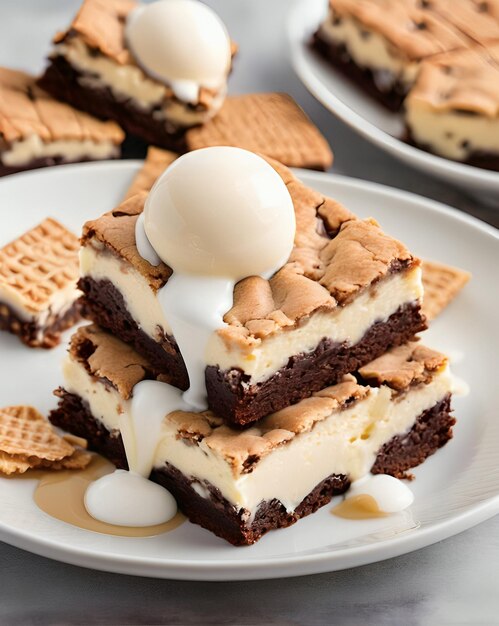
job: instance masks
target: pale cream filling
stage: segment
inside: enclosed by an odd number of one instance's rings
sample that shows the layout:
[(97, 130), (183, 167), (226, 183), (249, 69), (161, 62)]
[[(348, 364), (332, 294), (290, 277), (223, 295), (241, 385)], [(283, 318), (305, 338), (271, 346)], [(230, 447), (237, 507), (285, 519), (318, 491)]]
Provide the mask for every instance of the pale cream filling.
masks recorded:
[[(397, 50), (380, 34), (365, 28), (354, 18), (342, 16), (340, 23), (334, 23), (331, 11), (327, 18), (320, 27), (320, 32), (324, 39), (335, 44), (343, 44), (354, 62), (360, 67), (378, 71), (383, 70), (390, 72), (397, 80), (409, 86), (414, 82), (419, 66), (417, 62), (411, 61), (398, 54)], [(367, 31), (369, 36), (363, 35)]]
[(112, 141), (105, 141), (97, 142), (89, 139), (81, 140), (57, 140), (49, 142), (45, 142), (37, 135), (34, 134), (21, 140), (13, 142), (8, 149), (1, 154), (1, 159), (4, 165), (9, 166), (17, 166), (27, 164), (36, 159), (47, 157), (61, 157), (68, 161), (80, 160), (84, 158), (88, 158), (94, 160), (98, 160), (110, 158), (117, 155), (117, 148)]
[[(419, 301), (423, 293), (420, 267), (415, 267), (405, 272), (396, 273), (375, 285), (374, 294), (367, 290), (354, 299), (352, 303), (329, 312), (316, 312), (298, 326), (289, 330), (285, 329), (258, 342), (246, 350), (228, 347), (218, 334), (213, 334), (209, 342), (206, 353), (207, 365), (217, 365), (222, 371), (238, 367), (251, 378), (248, 384), (254, 384), (268, 378), (287, 363), (292, 355), (313, 352), (323, 338), (339, 343), (346, 342), (352, 345), (360, 341), (366, 332), (374, 323), (386, 320), (403, 305)], [(87, 244), (80, 252), (80, 267), (82, 276), (88, 276), (96, 280), (110, 280), (122, 294), (127, 309), (138, 326), (147, 334), (157, 341), (163, 331), (171, 335), (170, 326), (165, 318), (157, 297), (145, 278), (133, 268), (113, 255)]]
[(0, 305), (4, 304), (8, 306), (18, 319), (28, 322), (35, 322), (42, 329), (54, 322), (57, 318), (61, 317), (70, 309), (81, 293), (76, 287), (76, 283), (55, 292), (49, 300), (44, 304), (44, 308), (39, 311), (33, 311), (26, 307), (25, 299), (18, 291), (8, 286), (4, 286), (0, 285)]
[(458, 160), (464, 160), (476, 151), (489, 152), (499, 155), (499, 118), (490, 118), (485, 116), (469, 114), (462, 114), (451, 111), (438, 111), (419, 103), (409, 97), (406, 103), (406, 120), (412, 136), (417, 143), (431, 147), (432, 151), (447, 158)]
[(117, 257), (106, 251), (102, 245), (98, 248), (98, 242), (93, 241), (92, 245), (86, 245), (80, 249), (80, 273), (82, 277), (90, 277), (95, 280), (110, 280), (123, 296), (127, 310), (140, 329), (156, 341), (162, 341), (164, 333), (171, 334), (171, 328), (164, 316), (162, 308), (156, 294), (150, 286), (148, 282), (131, 264), (123, 262)]
[(189, 103), (167, 97), (167, 86), (148, 77), (139, 66), (131, 65), (120, 65), (113, 60), (102, 55), (94, 56), (86, 44), (77, 36), (64, 43), (59, 44), (55, 47), (54, 54), (63, 56), (71, 65), (84, 74), (78, 80), (82, 85), (93, 89), (98, 88), (110, 88), (117, 100), (125, 100), (132, 99), (134, 104), (146, 110), (161, 106), (161, 110), (155, 110), (153, 115), (159, 119), (164, 119), (180, 126), (189, 126), (205, 122), (216, 113), (223, 103), (226, 93), (226, 86), (224, 85), (212, 102), (209, 111), (198, 111), (188, 106)]
[[(408, 432), (419, 415), (436, 404), (452, 391), (453, 383), (449, 369), (445, 368), (428, 384), (410, 389), (400, 397), (387, 387), (373, 388), (367, 397), (347, 409), (334, 412), (314, 426), (310, 432), (299, 434), (257, 462), (252, 472), (245, 474), (234, 473), (228, 461), (202, 441), (198, 444), (187, 443), (177, 437), (177, 426), (165, 416), (160, 441), (156, 451), (154, 467), (160, 468), (166, 463), (173, 465), (186, 476), (197, 480), (196, 491), (205, 498), (209, 496), (204, 480), (219, 489), (222, 495), (238, 509), (245, 508), (252, 517), (262, 501), (277, 499), (291, 512), (322, 481), (332, 474), (344, 474), (354, 481), (369, 472), (381, 447), (393, 437)], [(65, 387), (68, 392), (77, 394), (87, 402), (94, 417), (111, 432), (119, 430), (119, 412), (129, 411), (130, 401), (124, 401), (115, 390), (104, 385), (89, 375), (81, 365), (68, 358), (64, 366)], [(245, 432), (260, 433), (257, 426)]]

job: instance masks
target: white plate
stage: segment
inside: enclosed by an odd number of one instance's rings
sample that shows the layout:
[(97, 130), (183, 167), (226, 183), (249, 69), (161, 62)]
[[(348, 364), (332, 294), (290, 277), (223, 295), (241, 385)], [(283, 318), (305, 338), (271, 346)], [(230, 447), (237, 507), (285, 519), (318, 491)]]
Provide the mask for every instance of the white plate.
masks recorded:
[[(497, 232), (478, 221), (429, 200), (381, 186), (332, 175), (300, 172), (300, 177), (310, 185), (342, 201), (361, 216), (375, 215), (387, 231), (403, 239), (414, 251), (431, 259), (447, 261), (469, 269), (475, 274), (472, 282), (428, 333), (429, 345), (465, 355), (455, 366), (456, 372), (471, 384), (472, 394), (455, 402), (458, 423), (454, 440), (416, 471), (417, 480), (411, 485), (417, 497), (409, 513), (381, 520), (346, 522), (330, 515), (330, 505), (288, 529), (270, 533), (254, 546), (236, 549), (197, 526), (187, 523), (166, 536), (143, 539), (112, 537), (81, 530), (51, 518), (38, 509), (31, 498), (35, 484), (33, 480), (0, 479), (0, 540), (48, 557), (93, 568), (132, 574), (188, 579), (227, 580), (293, 576), (352, 567), (402, 554), (455, 534), (499, 512), (499, 425), (495, 396), (498, 346), (497, 337), (497, 261), (499, 249)], [(139, 165), (138, 161), (56, 167), (0, 180), (1, 246), (50, 214), (77, 232), (86, 219), (93, 218), (117, 204)], [(30, 402), (45, 412), (56, 404), (51, 392), (62, 382), (60, 363), (65, 347), (50, 352), (26, 349), (12, 336), (0, 332), (0, 406)]]
[(293, 66), (299, 77), (312, 94), (327, 108), (339, 118), (371, 142), (405, 162), (424, 171), (429, 174), (465, 188), (470, 192), (486, 194), (488, 200), (499, 197), (499, 173), (460, 163), (436, 156), (412, 146), (400, 140), (404, 130), (402, 115), (389, 111), (345, 77), (310, 48), (311, 37), (326, 14), (327, 0), (296, 0), (288, 17), (287, 28)]

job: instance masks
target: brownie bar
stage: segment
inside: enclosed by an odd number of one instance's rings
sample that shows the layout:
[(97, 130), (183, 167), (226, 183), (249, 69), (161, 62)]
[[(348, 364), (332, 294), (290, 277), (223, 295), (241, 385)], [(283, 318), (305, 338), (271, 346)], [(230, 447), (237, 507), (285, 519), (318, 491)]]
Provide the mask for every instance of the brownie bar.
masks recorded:
[(84, 110), (102, 119), (113, 119), (128, 133), (135, 135), (152, 144), (176, 151), (185, 151), (185, 129), (180, 129), (163, 119), (156, 119), (153, 111), (146, 111), (135, 106), (132, 100), (118, 101), (108, 88), (90, 87), (83, 86), (79, 81), (81, 74), (61, 56), (57, 56), (52, 59), (43, 76), (39, 79), (38, 84), (45, 90), (58, 99), (68, 102), (77, 108)]
[(26, 345), (33, 348), (38, 347), (48, 349), (55, 348), (60, 342), (62, 333), (73, 326), (81, 320), (81, 306), (77, 300), (62, 317), (55, 318), (54, 322), (47, 326), (41, 327), (37, 322), (32, 320), (26, 321), (21, 319), (7, 304), (0, 302), (0, 330), (9, 332), (17, 336)]
[(311, 44), (312, 49), (328, 61), (346, 77), (372, 96), (380, 103), (390, 110), (396, 112), (400, 110), (408, 91), (408, 86), (394, 79), (393, 75), (386, 71), (374, 71), (368, 68), (361, 68), (352, 60), (344, 44), (338, 45), (322, 38), (320, 32), (315, 32)]
[[(353, 347), (346, 343), (338, 344), (324, 338), (312, 353), (293, 355), (286, 365), (262, 383), (250, 385), (248, 377), (239, 369), (221, 371), (217, 366), (206, 367), (206, 383), (210, 409), (228, 422), (243, 426), (296, 402), (329, 385), (337, 383), (347, 373), (354, 371), (380, 355), (390, 347), (397, 346), (409, 340), (426, 326), (419, 304), (409, 304), (403, 306), (385, 321), (374, 324), (358, 344)], [(156, 342), (140, 329), (127, 310), (121, 292), (108, 280), (99, 281), (86, 277), (79, 280), (79, 287), (83, 292), (84, 316), (133, 346), (138, 353), (146, 357), (157, 371), (168, 373), (180, 389), (188, 388), (188, 378), (183, 360), (172, 338), (165, 336), (161, 343)]]
[[(301, 503), (293, 513), (288, 513), (283, 505), (277, 500), (261, 503), (252, 522), (245, 522), (245, 511), (239, 511), (220, 494), (219, 490), (208, 484), (209, 498), (202, 497), (192, 486), (193, 480), (179, 472), (175, 467), (168, 465), (154, 471), (151, 479), (167, 488), (174, 496), (180, 508), (192, 522), (198, 524), (235, 545), (249, 545), (254, 543), (270, 530), (287, 527), (325, 505), (335, 496), (345, 492), (349, 486), (349, 479), (344, 475), (332, 475), (320, 483)], [(405, 436), (396, 436), (382, 448), (372, 469), (373, 473), (384, 473), (402, 477), (409, 469), (418, 465), (435, 452), (452, 438), (452, 427), (456, 421), (450, 414), (450, 397), (447, 396), (433, 407), (423, 412), (418, 418), (411, 430)], [(127, 465), (121, 437), (113, 435), (96, 421), (79, 397), (60, 389), (56, 392), (60, 399), (58, 408), (51, 412), (50, 419), (53, 424), (87, 440), (90, 448), (104, 455), (119, 467), (126, 469)]]

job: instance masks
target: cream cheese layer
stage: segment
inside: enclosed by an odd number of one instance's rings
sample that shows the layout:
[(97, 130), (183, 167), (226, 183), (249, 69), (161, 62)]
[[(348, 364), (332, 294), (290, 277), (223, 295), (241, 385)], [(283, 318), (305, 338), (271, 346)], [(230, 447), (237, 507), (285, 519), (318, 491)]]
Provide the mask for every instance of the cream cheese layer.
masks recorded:
[[(357, 66), (375, 71), (382, 71), (389, 72), (393, 77), (393, 82), (400, 82), (409, 87), (415, 80), (419, 64), (401, 56), (385, 37), (374, 31), (368, 31), (366, 36), (366, 29), (354, 18), (342, 16), (340, 20), (335, 20), (334, 15), (330, 13), (319, 29), (322, 39), (336, 45), (343, 45), (351, 58)], [(392, 85), (388, 84), (386, 88), (390, 89)], [(383, 90), (381, 84), (377, 87)]]
[(89, 139), (81, 140), (57, 140), (45, 143), (38, 135), (32, 135), (21, 140), (13, 142), (7, 150), (3, 151), (0, 157), (3, 164), (10, 167), (20, 166), (28, 164), (34, 160), (47, 157), (59, 157), (68, 162), (81, 160), (85, 158), (92, 160), (101, 160), (116, 157), (118, 152), (117, 146), (111, 141), (96, 142)]
[(409, 97), (406, 101), (406, 121), (413, 139), (419, 144), (428, 148), (436, 154), (455, 160), (464, 161), (474, 153), (479, 152), (499, 154), (499, 118), (452, 111), (438, 111)]
[[(315, 350), (323, 338), (338, 343), (357, 344), (374, 323), (385, 321), (402, 306), (420, 301), (423, 293), (420, 267), (414, 267), (406, 271), (390, 275), (375, 285), (375, 289), (363, 292), (349, 304), (331, 311), (314, 313), (295, 327), (283, 330), (255, 343), (245, 351), (235, 346), (228, 347), (216, 333), (211, 336), (206, 353), (207, 364), (219, 367), (222, 371), (238, 368), (251, 378), (251, 383), (257, 383), (267, 379), (287, 364), (290, 357)], [(157, 341), (163, 333), (171, 334), (170, 324), (162, 311), (156, 294), (142, 275), (132, 267), (111, 253), (88, 245), (81, 249), (80, 258), (82, 276), (88, 276), (95, 280), (110, 280), (122, 294), (128, 311), (141, 330)]]
[(84, 86), (92, 89), (109, 88), (118, 101), (132, 100), (135, 106), (147, 111), (155, 108), (154, 117), (159, 117), (176, 125), (187, 127), (205, 122), (216, 113), (222, 104), (225, 97), (226, 89), (225, 84), (215, 98), (209, 110), (197, 110), (185, 102), (171, 96), (168, 86), (147, 76), (141, 68), (132, 64), (121, 65), (109, 58), (102, 55), (95, 56), (84, 42), (79, 37), (74, 37), (66, 42), (56, 45), (53, 56), (61, 56), (67, 60), (69, 64), (82, 74), (77, 80)]
[[(371, 389), (369, 394), (349, 408), (335, 411), (314, 426), (310, 431), (299, 434), (255, 463), (250, 473), (236, 473), (226, 458), (209, 447), (205, 441), (187, 443), (179, 437), (176, 422), (165, 416), (153, 464), (158, 470), (167, 463), (172, 465), (189, 478), (194, 480), (197, 493), (209, 498), (207, 483), (219, 489), (223, 497), (237, 508), (246, 510), (251, 518), (262, 502), (277, 498), (291, 513), (321, 481), (334, 474), (347, 475), (352, 482), (368, 474), (382, 446), (396, 436), (407, 433), (421, 414), (434, 406), (452, 391), (453, 381), (449, 369), (445, 368), (434, 376), (431, 382), (410, 388), (400, 396), (385, 386)], [(129, 412), (131, 400), (124, 401), (116, 390), (91, 377), (80, 363), (73, 361), (68, 357), (64, 367), (65, 387), (67, 391), (79, 395), (87, 404), (94, 417), (112, 433), (118, 433), (124, 412)]]

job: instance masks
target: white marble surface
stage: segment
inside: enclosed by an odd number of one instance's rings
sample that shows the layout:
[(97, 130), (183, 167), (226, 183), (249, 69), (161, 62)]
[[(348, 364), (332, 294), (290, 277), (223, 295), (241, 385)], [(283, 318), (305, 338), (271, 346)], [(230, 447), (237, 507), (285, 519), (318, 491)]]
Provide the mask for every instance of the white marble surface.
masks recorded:
[[(58, 563), (0, 544), (0, 625), (147, 624), (358, 624), (365, 623), (395, 625), (499, 624), (499, 521), (497, 517), (467, 532), (424, 550), (381, 563), (352, 570), (303, 578), (245, 583), (195, 583), (151, 580), (95, 572)], [(285, 27), (286, 12), (292, 0), (210, 0), (210, 4), (221, 14), (241, 49), (231, 81), (232, 92), (279, 90), (291, 93), (330, 140), (335, 152), (335, 171), (407, 189), (442, 201), (472, 213), (494, 224), (499, 225), (499, 207), (485, 207), (462, 193), (423, 175), (380, 152), (337, 121), (307, 93), (295, 76), (288, 60)], [(41, 70), (51, 36), (66, 25), (80, 3), (76, 0), (0, 0), (0, 64), (35, 71)]]

